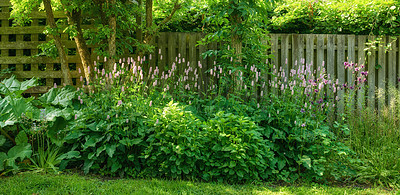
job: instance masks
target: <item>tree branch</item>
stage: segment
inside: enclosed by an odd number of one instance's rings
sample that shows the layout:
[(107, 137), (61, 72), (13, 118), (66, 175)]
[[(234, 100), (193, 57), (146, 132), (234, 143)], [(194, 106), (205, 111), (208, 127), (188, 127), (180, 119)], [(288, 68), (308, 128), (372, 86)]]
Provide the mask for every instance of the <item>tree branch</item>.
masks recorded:
[(179, 0), (176, 0), (175, 3), (174, 8), (168, 17), (167, 17), (162, 21), (161, 22), (157, 27), (155, 31), (157, 32), (161, 27), (171, 20), (176, 11), (180, 9), (181, 8), (181, 4), (179, 4)]

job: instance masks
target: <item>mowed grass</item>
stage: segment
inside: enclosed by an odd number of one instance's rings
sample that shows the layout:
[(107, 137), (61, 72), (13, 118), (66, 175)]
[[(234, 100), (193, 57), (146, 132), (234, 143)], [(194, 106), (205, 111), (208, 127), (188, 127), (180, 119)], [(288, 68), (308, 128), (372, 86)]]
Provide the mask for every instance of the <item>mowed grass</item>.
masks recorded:
[(372, 189), (349, 187), (333, 187), (316, 184), (306, 184), (299, 186), (282, 186), (274, 187), (268, 184), (256, 184), (234, 185), (185, 181), (150, 179), (146, 180), (140, 179), (123, 179), (105, 180), (100, 178), (83, 176), (76, 174), (62, 174), (58, 175), (34, 173), (23, 173), (15, 176), (0, 178), (0, 194), (55, 194), (199, 194), (203, 195), (208, 194), (306, 194), (395, 194), (395, 191), (389, 191), (379, 188), (370, 188)]

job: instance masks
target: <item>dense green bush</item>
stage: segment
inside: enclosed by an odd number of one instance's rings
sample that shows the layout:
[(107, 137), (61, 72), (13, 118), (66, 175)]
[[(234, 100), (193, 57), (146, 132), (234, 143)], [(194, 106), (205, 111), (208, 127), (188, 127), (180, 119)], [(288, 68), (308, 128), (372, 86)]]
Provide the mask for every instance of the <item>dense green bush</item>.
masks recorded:
[(367, 35), (371, 33), (377, 35), (396, 35), (400, 34), (399, 25), (400, 27), (400, 19), (398, 16), (400, 5), (398, 1), (384, 1), (380, 0), (372, 1), (357, 0), (341, 2), (337, 1), (299, 1), (287, 0), (275, 8), (270, 21), (269, 28), (270, 32), (275, 33), (308, 33), (331, 34), (356, 34)]
[[(346, 34), (367, 35), (371, 34), (378, 35), (399, 35), (400, 18), (398, 16), (400, 5), (398, 1), (390, 0), (375, 0), (371, 1), (363, 0), (352, 0), (348, 1), (330, 0), (319, 1), (309, 0), (304, 0), (300, 1), (294, 0), (284, 0), (282, 1), (277, 1), (273, 4), (266, 3), (264, 4), (260, 3), (259, 7), (265, 10), (262, 17), (258, 19), (269, 32), (274, 33), (300, 33), (304, 34), (308, 33), (329, 34)], [(185, 4), (177, 15), (168, 25), (164, 27), (163, 31), (182, 32), (215, 32), (219, 25), (211, 23), (208, 18), (214, 18), (218, 16), (218, 13), (212, 14), (207, 6), (209, 2), (199, 2), (195, 1), (190, 3)], [(159, 17), (161, 21), (166, 15), (156, 14), (156, 18)], [(213, 1), (214, 3), (220, 1)]]

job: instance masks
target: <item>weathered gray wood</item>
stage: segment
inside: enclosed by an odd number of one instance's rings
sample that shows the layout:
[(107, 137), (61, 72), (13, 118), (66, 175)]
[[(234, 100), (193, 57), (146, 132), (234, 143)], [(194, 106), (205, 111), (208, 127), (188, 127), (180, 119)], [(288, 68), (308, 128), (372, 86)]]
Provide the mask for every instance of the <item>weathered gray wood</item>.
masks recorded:
[(297, 44), (298, 50), (298, 63), (300, 64), (304, 64), (301, 62), (305, 60), (304, 51), (305, 44), (304, 41), (305, 35), (300, 34), (298, 37), (297, 43), (298, 45)]
[(176, 33), (172, 33), (170, 32), (165, 35), (167, 35), (168, 45), (168, 50), (167, 65), (170, 69), (172, 65), (172, 64), (177, 62), (176, 57), (177, 57), (176, 50), (177, 43), (176, 39), (177, 35)]
[[(325, 43), (324, 42), (327, 36), (322, 34), (318, 35), (317, 36), (317, 59), (316, 66), (318, 71), (318, 67), (319, 67), (321, 71), (323, 67), (324, 69), (326, 66), (322, 64), (326, 63), (324, 61), (324, 55), (325, 51), (324, 47)], [(317, 72), (318, 77), (320, 74), (320, 72)]]
[(313, 74), (315, 69), (314, 58), (314, 35), (312, 34), (307, 34), (309, 35), (305, 35), (306, 41), (306, 64), (310, 66), (311, 67), (311, 71)]
[[(327, 60), (326, 64), (327, 70), (328, 78), (331, 78), (331, 80), (336, 81), (335, 66), (336, 66), (335, 61), (335, 47), (336, 35), (328, 35), (327, 38)], [(329, 95), (332, 97), (334, 94)]]
[(278, 53), (278, 35), (276, 34), (272, 34), (270, 35), (271, 39), (271, 45), (272, 55), (274, 56), (272, 60), (272, 62), (276, 67), (280, 67), (279, 66), (278, 58), (279, 60)]
[[(368, 107), (371, 109), (375, 109), (375, 68), (376, 62), (375, 64), (376, 56), (376, 50), (371, 48), (371, 55), (368, 56), (368, 65), (367, 63), (368, 69)], [(370, 36), (369, 38), (368, 36), (368, 41), (373, 41), (375, 40), (375, 36)]]
[(386, 45), (386, 37), (382, 36), (381, 39), (382, 39), (378, 49), (378, 71), (377, 69), (378, 75), (378, 80), (377, 78), (378, 84), (378, 95), (379, 93), (378, 102), (378, 110), (381, 110), (384, 106), (386, 102), (386, 79), (387, 81), (386, 74), (387, 67), (386, 64), (386, 57), (385, 48), (384, 48)]
[[(339, 85), (341, 85), (345, 84), (345, 69), (344, 65), (345, 57), (345, 35), (337, 35), (337, 61), (336, 65), (337, 71), (337, 78), (339, 81)], [(344, 87), (343, 90), (339, 90), (337, 94), (338, 98), (339, 98), (338, 107), (338, 112), (341, 113), (344, 111), (345, 101), (344, 95), (346, 90)]]
[[(358, 36), (358, 52), (357, 50), (358, 58), (358, 65), (359, 67), (364, 66), (364, 67), (362, 70), (362, 71), (367, 70), (365, 67), (365, 49), (364, 51), (366, 40), (367, 40), (367, 36)], [(357, 106), (358, 110), (362, 110), (365, 106), (365, 85), (363, 84), (359, 84), (359, 88), (357, 94)], [(361, 72), (357, 75), (361, 76)]]
[[(345, 60), (349, 63), (354, 65), (352, 66), (354, 67), (347, 69), (347, 77), (346, 82), (349, 87), (354, 89), (355, 85), (354, 81), (355, 69), (356, 62), (355, 55), (355, 35), (347, 35), (347, 60)], [(354, 93), (354, 97), (349, 97), (348, 104), (353, 110), (355, 107), (355, 95)], [(351, 88), (348, 92), (351, 90), (352, 90)]]
[(196, 44), (197, 38), (196, 34), (191, 34), (191, 36), (189, 36), (189, 41), (188, 45), (189, 51), (189, 57), (185, 65), (184, 64), (185, 69), (188, 68), (187, 63), (188, 62), (190, 62), (189, 66), (193, 68), (194, 69), (197, 65), (197, 58), (198, 60), (197, 49)]
[(157, 51), (159, 56), (158, 61), (158, 66), (160, 70), (160, 72), (163, 71), (165, 71), (166, 64), (167, 62), (166, 57), (167, 59), (167, 54), (166, 50), (168, 42), (167, 37), (165, 33), (160, 33), (160, 35), (158, 39), (158, 43), (159, 51)]
[(287, 34), (282, 34), (281, 37), (281, 61), (280, 63), (283, 69), (288, 76), (289, 70), (289, 51), (289, 35)]
[(389, 51), (388, 58), (388, 76), (387, 74), (388, 80), (388, 104), (391, 108), (395, 108), (395, 102), (392, 101), (395, 100), (395, 97), (393, 93), (390, 91), (396, 89), (396, 66), (397, 62), (396, 58), (397, 42), (398, 41), (395, 41), (389, 37), (389, 40), (388, 40), (392, 47)]
[(292, 48), (291, 53), (292, 51), (292, 67), (296, 67), (295, 66), (300, 64), (300, 61), (297, 60), (299, 59), (298, 52), (298, 38), (299, 40), (298, 34), (292, 34), (291, 37), (292, 35), (292, 40), (291, 44)]
[[(347, 60), (349, 63), (354, 63), (354, 65), (356, 64), (355, 53), (355, 35), (348, 35), (347, 38), (348, 38), (348, 42), (347, 49), (348, 49)], [(349, 86), (354, 86), (354, 73), (353, 75), (354, 68), (352, 69), (348, 69), (347, 74), (347, 82)]]

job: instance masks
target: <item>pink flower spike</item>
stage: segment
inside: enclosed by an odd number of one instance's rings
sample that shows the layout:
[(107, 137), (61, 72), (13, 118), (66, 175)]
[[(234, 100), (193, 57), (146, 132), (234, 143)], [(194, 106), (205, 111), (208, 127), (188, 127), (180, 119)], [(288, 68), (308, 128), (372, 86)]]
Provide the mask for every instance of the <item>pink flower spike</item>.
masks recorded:
[(79, 67), (78, 70), (79, 74), (81, 74), (81, 69)]
[(57, 84), (55, 82), (54, 84), (54, 88), (57, 88)]
[(155, 124), (156, 126), (159, 122), (159, 119), (157, 119)]
[(121, 91), (124, 92), (124, 86), (122, 86)]
[(80, 100), (80, 104), (83, 104), (83, 100), (81, 98)]
[(130, 122), (129, 121), (129, 119), (126, 119), (126, 123)]
[(76, 113), (74, 119), (75, 117), (75, 119), (76, 121), (78, 117)]
[(151, 108), (152, 104), (152, 101), (150, 101), (149, 105)]
[(111, 118), (109, 117), (111, 116), (107, 115), (107, 120)]
[(119, 100), (117, 104), (118, 106), (121, 105), (122, 105), (122, 100)]

